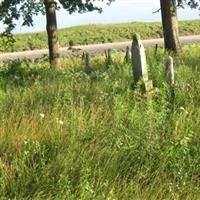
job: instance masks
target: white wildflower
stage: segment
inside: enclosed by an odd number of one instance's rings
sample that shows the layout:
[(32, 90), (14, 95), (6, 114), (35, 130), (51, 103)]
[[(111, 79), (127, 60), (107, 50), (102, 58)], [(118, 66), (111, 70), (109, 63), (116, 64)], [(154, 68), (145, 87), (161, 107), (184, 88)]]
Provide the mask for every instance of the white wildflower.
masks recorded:
[(64, 125), (64, 122), (61, 120), (59, 120), (59, 123), (60, 125)]
[(61, 125), (64, 125), (64, 121), (60, 120), (57, 118), (56, 117), (56, 121), (59, 125), (63, 126)]
[(189, 113), (185, 108), (181, 106), (179, 109), (179, 111), (184, 112), (187, 114), (189, 114)]
[(45, 114), (44, 113), (40, 113), (40, 117), (43, 118), (45, 117)]
[(185, 111), (185, 108), (181, 106), (179, 109), (181, 111)]

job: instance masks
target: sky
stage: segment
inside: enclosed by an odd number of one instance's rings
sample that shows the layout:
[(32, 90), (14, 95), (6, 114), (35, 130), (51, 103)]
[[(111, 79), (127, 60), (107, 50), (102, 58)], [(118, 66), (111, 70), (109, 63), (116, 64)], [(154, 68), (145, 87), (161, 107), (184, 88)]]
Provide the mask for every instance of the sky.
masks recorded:
[[(96, 12), (80, 14), (76, 13), (70, 15), (63, 9), (58, 12), (57, 13), (58, 28), (62, 28), (67, 27), (84, 24), (105, 23), (118, 23), (125, 22), (146, 21), (144, 22), (153, 21), (161, 21), (160, 13), (151, 14), (160, 8), (159, 4), (159, 0), (117, 0), (109, 6), (104, 3), (100, 5), (103, 7), (103, 13), (100, 14)], [(19, 22), (14, 32), (16, 33), (31, 32), (44, 31), (46, 26), (46, 20), (45, 16), (40, 15), (34, 18), (34, 27), (22, 27)], [(198, 19), (200, 18), (200, 11), (196, 10), (192, 10), (188, 8), (184, 10), (180, 9), (178, 11), (178, 16), (179, 20)], [(1, 23), (0, 25), (0, 29), (4, 29)]]

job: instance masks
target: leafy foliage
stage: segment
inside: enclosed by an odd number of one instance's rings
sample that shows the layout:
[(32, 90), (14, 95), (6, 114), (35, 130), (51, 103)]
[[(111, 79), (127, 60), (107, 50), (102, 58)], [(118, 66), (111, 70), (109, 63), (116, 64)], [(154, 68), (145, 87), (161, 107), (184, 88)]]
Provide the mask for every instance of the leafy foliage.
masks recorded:
[(178, 6), (184, 7), (186, 5), (190, 6), (192, 8), (200, 8), (200, 0), (177, 0), (178, 4)]
[[(6, 32), (4, 32), (9, 34), (14, 28), (16, 24), (13, 22), (21, 17), (23, 18), (23, 24), (21, 25), (25, 25), (29, 26), (33, 25), (33, 15), (37, 15), (40, 12), (44, 13), (44, 3), (50, 1), (50, 2), (54, 0), (52, 0), (3, 0), (0, 5), (0, 21), (2, 21), (6, 26), (7, 24)], [(100, 7), (96, 6), (95, 2), (102, 2), (102, 0), (89, 0), (83, 1), (85, 0), (58, 0), (60, 4), (63, 8), (67, 10), (70, 14), (77, 11), (80, 13), (97, 10), (97, 11), (101, 12), (102, 10)], [(192, 8), (198, 8), (200, 4), (200, 0), (177, 0), (178, 2), (178, 6), (182, 6), (187, 5), (191, 7)], [(108, 4), (116, 0), (103, 0), (107, 2)]]
[[(95, 1), (98, 2), (102, 2), (102, 0), (85, 0), (87, 1), (79, 0), (59, 0), (60, 3), (70, 14), (77, 11), (80, 13), (83, 13), (84, 12), (97, 10), (97, 11), (101, 12), (103, 10), (100, 7), (96, 6), (95, 5)], [(116, 1), (114, 0), (105, 0), (103, 0), (108, 2), (106, 3), (111, 3), (112, 1)]]
[[(0, 5), (0, 21), (2, 21), (7, 27), (6, 32), (10, 33), (14, 28), (16, 24), (15, 25), (15, 20), (18, 20), (21, 16), (23, 19), (23, 24), (21, 25), (25, 25), (29, 26), (33, 25), (33, 15), (36, 15), (41, 12), (44, 13), (44, 4), (50, 2), (55, 1), (51, 0), (43, 0), (45, 1), (39, 0), (41, 1), (35, 0), (3, 0)], [(70, 13), (76, 12), (77, 11), (81, 13), (96, 10), (101, 11), (101, 8), (98, 7), (94, 5), (95, 1), (87, 0), (86, 1), (80, 0), (59, 0), (60, 4)], [(110, 4), (113, 0), (107, 0)], [(102, 1), (100, 0), (95, 0), (98, 1)]]
[[(44, 10), (44, 5), (55, 1), (53, 0), (3, 0), (0, 5), (0, 19), (6, 27), (4, 32), (0, 33), (1, 37), (1, 42), (3, 42), (4, 49), (10, 49), (8, 48), (13, 46), (14, 40), (15, 42), (13, 35), (11, 34), (12, 30), (16, 27), (15, 20), (19, 20), (20, 16), (23, 20), (22, 26), (23, 25), (32, 26), (33, 24), (33, 17), (34, 15), (38, 15), (38, 13), (45, 13)], [(102, 3), (102, 0), (85, 0), (87, 1), (81, 0), (59, 0), (59, 2), (70, 14), (77, 11), (81, 13), (89, 11), (97, 10), (101, 13), (101, 8), (95, 6), (95, 2), (101, 1)], [(104, 0), (110, 3), (115, 0)]]
[(39, 12), (43, 11), (43, 4), (37, 0), (4, 0), (0, 5), (0, 21), (2, 21), (7, 27), (6, 31), (9, 32), (11, 32), (14, 28), (16, 24), (14, 22), (20, 18), (21, 16), (23, 19), (23, 24), (21, 25), (25, 25), (29, 26), (33, 25), (33, 15), (37, 15)]

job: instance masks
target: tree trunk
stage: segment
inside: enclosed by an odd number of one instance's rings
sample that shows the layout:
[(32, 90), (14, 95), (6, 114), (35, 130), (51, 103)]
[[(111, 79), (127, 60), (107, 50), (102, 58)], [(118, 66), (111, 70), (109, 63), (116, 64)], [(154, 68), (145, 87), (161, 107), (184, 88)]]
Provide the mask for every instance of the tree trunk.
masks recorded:
[(162, 16), (163, 34), (164, 35), (165, 49), (176, 52), (177, 53), (179, 52), (181, 48), (181, 44), (180, 44), (178, 27), (177, 14), (176, 4), (176, 0), (160, 0)]
[(48, 38), (49, 58), (51, 66), (57, 68), (59, 67), (59, 46), (57, 28), (56, 11), (56, 5), (57, 3), (53, 0), (44, 0), (44, 3), (46, 12), (47, 26), (46, 26), (48, 37)]

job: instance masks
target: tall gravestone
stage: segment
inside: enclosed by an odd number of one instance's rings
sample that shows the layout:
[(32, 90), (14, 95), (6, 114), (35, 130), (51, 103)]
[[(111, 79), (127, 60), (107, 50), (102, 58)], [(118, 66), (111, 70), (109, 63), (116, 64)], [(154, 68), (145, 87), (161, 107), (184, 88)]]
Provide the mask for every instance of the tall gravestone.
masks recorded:
[(136, 85), (140, 80), (143, 82), (145, 91), (148, 92), (153, 89), (153, 85), (152, 81), (148, 79), (148, 74), (147, 63), (146, 58), (145, 49), (143, 45), (140, 40), (140, 36), (137, 34), (136, 33), (133, 37), (132, 47), (131, 51), (132, 55), (132, 65), (133, 71), (134, 85)]

